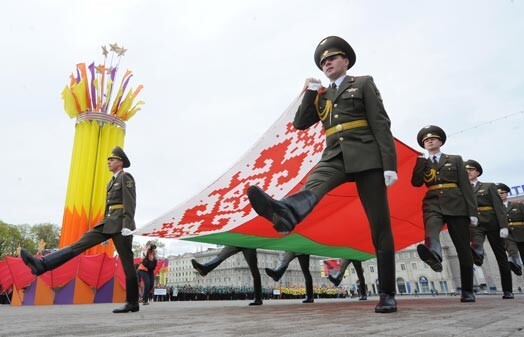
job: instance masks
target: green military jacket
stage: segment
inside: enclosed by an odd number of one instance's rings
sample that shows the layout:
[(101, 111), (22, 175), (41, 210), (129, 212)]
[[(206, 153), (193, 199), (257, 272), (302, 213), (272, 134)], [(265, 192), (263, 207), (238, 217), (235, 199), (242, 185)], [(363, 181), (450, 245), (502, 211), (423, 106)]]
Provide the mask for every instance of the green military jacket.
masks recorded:
[(479, 227), (492, 231), (498, 230), (501, 228), (508, 228), (508, 223), (505, 208), (499, 195), (495, 183), (478, 182), (473, 190), (475, 194), (479, 210), (478, 209)]
[[(423, 206), (424, 220), (433, 212), (448, 216), (477, 216), (477, 205), (473, 191), (467, 175), (462, 157), (458, 155), (448, 155), (442, 153), (438, 163), (434, 163), (430, 160), (422, 157), (418, 157), (413, 171), (411, 182), (413, 186), (419, 187), (424, 184), (429, 188), (423, 200)], [(440, 186), (446, 186), (446, 188), (437, 188)], [(457, 187), (449, 187), (455, 185)]]
[(134, 178), (127, 172), (121, 171), (113, 181), (113, 179), (108, 183), (107, 188), (106, 206), (105, 208), (104, 219), (95, 226), (96, 227), (104, 224), (103, 232), (108, 234), (119, 233), (123, 228), (127, 228), (130, 230), (135, 230), (136, 228), (134, 217), (136, 205), (136, 194)]
[(321, 161), (327, 161), (342, 153), (346, 172), (353, 173), (374, 169), (397, 171), (397, 160), (394, 139), (390, 130), (390, 120), (384, 108), (380, 94), (373, 81), (372, 77), (368, 76), (356, 77), (346, 76), (337, 90), (329, 88), (322, 92), (307, 90), (299, 107), (294, 119), (294, 128), (304, 130), (321, 120), (325, 130), (334, 130), (339, 125), (352, 122), (357, 124), (357, 127), (346, 130), (337, 131), (330, 135), (326, 135), (326, 148), (323, 153)]
[(508, 202), (508, 206), (506, 208), (506, 212), (508, 221), (508, 225), (510, 233), (510, 239), (517, 242), (524, 242), (524, 204)]

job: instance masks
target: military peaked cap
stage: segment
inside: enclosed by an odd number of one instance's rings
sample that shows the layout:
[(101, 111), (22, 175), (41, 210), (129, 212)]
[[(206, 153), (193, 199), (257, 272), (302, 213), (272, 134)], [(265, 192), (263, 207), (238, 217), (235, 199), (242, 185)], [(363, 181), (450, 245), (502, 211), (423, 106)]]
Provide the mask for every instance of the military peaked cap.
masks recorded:
[(127, 168), (130, 167), (130, 161), (125, 153), (121, 147), (117, 146), (112, 150), (112, 154), (107, 158), (109, 159), (114, 158), (122, 161), (123, 163), (123, 168)]
[(482, 166), (476, 161), (470, 159), (465, 162), (465, 168), (468, 169), (475, 169), (479, 172), (479, 176), (481, 176), (483, 172)]
[(418, 132), (417, 139), (419, 145), (423, 148), (424, 148), (424, 142), (426, 139), (433, 138), (437, 138), (441, 140), (443, 146), (445, 144), (446, 140), (446, 134), (443, 129), (437, 126), (433, 125), (428, 125), (423, 128)]
[(342, 55), (350, 60), (347, 69), (349, 69), (355, 64), (356, 60), (356, 55), (354, 51), (347, 41), (341, 38), (336, 36), (330, 36), (325, 38), (320, 42), (316, 48), (314, 55), (314, 59), (316, 64), (321, 71), (322, 69), (321, 63), (327, 58), (334, 55)]
[(502, 183), (498, 183), (496, 186), (499, 192), (504, 192), (508, 193), (510, 192), (510, 188), (506, 185)]

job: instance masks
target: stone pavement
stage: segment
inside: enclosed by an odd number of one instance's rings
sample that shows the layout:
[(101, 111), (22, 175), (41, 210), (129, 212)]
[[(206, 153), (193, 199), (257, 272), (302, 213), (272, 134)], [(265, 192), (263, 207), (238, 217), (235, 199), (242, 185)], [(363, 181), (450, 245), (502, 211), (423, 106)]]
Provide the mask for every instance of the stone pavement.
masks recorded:
[(16, 307), (7, 305), (0, 306), (0, 336), (212, 336), (327, 336), (421, 336), (425, 337), (456, 336), (492, 337), (497, 336), (524, 336), (524, 295), (516, 295), (515, 300), (502, 300), (500, 295), (480, 295), (474, 304), (459, 303), (459, 297), (445, 296), (398, 297), (399, 312), (391, 314), (374, 314), (374, 308), (378, 297), (371, 297), (367, 302), (354, 299), (318, 299), (312, 304), (303, 304), (298, 300), (266, 300), (262, 306), (249, 307), (247, 301), (156, 302), (148, 306), (141, 306), (139, 313), (115, 314), (111, 312), (118, 304), (31, 306)]

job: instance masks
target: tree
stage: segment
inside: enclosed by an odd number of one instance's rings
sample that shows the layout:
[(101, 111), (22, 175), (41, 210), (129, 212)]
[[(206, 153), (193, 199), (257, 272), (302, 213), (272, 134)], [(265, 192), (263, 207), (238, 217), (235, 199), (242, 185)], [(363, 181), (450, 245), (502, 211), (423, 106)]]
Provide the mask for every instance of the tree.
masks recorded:
[(43, 223), (45, 224), (40, 224), (34, 225), (30, 227), (30, 233), (34, 241), (38, 244), (42, 239), (46, 244), (45, 248), (48, 249), (57, 248), (58, 246), (59, 238), (61, 229), (58, 225), (47, 223)]
[(11, 225), (4, 222), (0, 220), (0, 257), (11, 256), (16, 256), (17, 252), (17, 248), (19, 244), (22, 246), (23, 240), (22, 234), (17, 226)]

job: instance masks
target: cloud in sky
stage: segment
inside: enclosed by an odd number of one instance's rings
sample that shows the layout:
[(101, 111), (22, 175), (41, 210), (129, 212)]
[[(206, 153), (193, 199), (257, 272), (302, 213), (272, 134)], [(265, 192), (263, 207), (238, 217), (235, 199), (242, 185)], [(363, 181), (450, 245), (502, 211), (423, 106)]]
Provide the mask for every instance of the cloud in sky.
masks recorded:
[[(328, 35), (339, 35), (348, 40), (357, 52), (357, 62), (350, 75), (372, 75), (382, 95), (396, 137), (418, 150), (415, 137), (421, 126), (435, 123), (450, 133), (467, 130), (451, 136), (443, 151), (478, 160), (484, 165), (484, 181), (503, 181), (511, 186), (524, 184), (520, 168), (524, 166), (524, 159), (519, 146), (524, 123), (524, 65), (522, 61), (524, 25), (521, 15), (524, 3), (516, 1), (441, 1), (437, 2), (303, 1), (35, 1), (5, 2), (0, 18), (3, 37), (1, 96), (0, 153), (2, 159), (0, 169), (0, 219), (14, 224), (51, 222), (61, 224), (73, 142), (75, 121), (68, 118), (63, 109), (60, 93), (77, 62), (103, 62), (100, 45), (117, 42), (129, 50), (121, 62), (120, 77), (127, 68), (134, 70), (131, 85), (145, 84), (140, 96), (147, 103), (127, 125), (125, 148), (133, 163), (130, 170), (137, 182), (138, 201), (136, 219), (140, 226), (202, 190), (230, 167), (265, 131), (299, 93), (306, 77), (316, 77), (328, 82), (313, 62), (313, 50), (320, 40)], [(512, 116), (475, 128), (471, 127), (508, 115)]]

